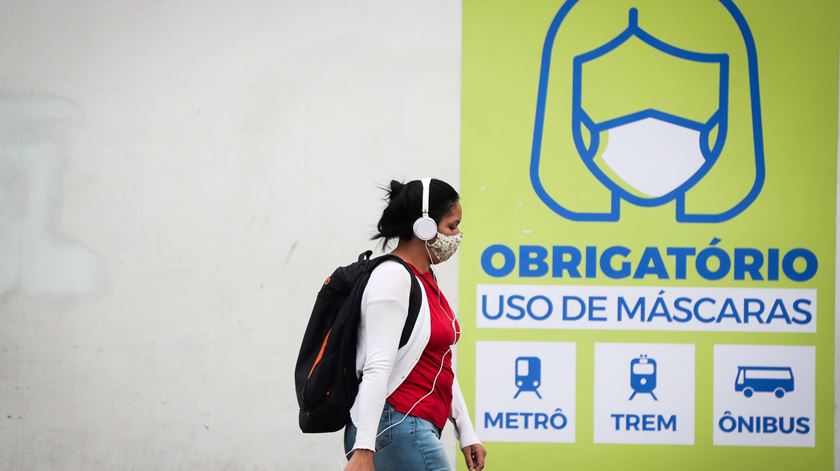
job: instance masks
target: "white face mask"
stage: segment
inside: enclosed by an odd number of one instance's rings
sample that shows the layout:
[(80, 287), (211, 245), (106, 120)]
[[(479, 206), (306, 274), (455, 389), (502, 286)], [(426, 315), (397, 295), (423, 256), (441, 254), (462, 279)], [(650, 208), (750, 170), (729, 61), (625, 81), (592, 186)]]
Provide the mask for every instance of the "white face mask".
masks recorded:
[(603, 154), (603, 160), (617, 176), (638, 191), (650, 197), (660, 197), (676, 189), (694, 175), (706, 162), (700, 148), (701, 132), (653, 118), (646, 118), (607, 130), (606, 147)]
[(455, 254), (463, 239), (463, 233), (461, 232), (454, 235), (448, 235), (438, 232), (435, 241), (431, 243), (425, 242), (430, 252), (439, 263), (445, 262)]

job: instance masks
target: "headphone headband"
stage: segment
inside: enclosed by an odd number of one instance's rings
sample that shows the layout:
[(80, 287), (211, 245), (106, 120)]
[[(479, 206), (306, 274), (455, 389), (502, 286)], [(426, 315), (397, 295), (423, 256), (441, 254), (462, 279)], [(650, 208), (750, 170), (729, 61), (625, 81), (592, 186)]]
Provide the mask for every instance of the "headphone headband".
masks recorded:
[(430, 190), (431, 178), (422, 178), (421, 181), (423, 189), (422, 208), (422, 216), (428, 217), (429, 209), (429, 196)]
[(429, 217), (429, 206), (430, 194), (431, 178), (424, 178), (420, 180), (423, 188), (422, 209), (421, 215), (415, 222), (413, 226), (414, 233), (420, 240), (427, 241), (433, 239), (437, 234), (437, 224), (433, 219)]

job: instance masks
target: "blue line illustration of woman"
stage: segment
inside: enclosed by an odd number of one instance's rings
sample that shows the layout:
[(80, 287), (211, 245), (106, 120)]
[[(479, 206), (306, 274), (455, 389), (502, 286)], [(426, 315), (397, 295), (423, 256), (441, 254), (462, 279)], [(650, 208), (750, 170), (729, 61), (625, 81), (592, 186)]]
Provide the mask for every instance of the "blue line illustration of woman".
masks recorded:
[[(669, 35), (668, 41), (651, 33), (636, 7), (631, 6), (612, 12), (606, 28), (614, 27), (618, 13), (623, 14), (623, 28), (604, 40), (604, 31), (573, 35), (567, 34), (559, 48), (557, 37), (565, 19), (578, 20), (588, 12), (603, 16), (603, 5), (576, 16), (572, 10), (578, 1), (570, 0), (560, 9), (549, 30), (544, 48), (531, 163), (531, 180), (537, 194), (550, 209), (568, 219), (578, 221), (619, 221), (621, 200), (643, 207), (659, 206), (674, 201), (677, 222), (721, 222), (732, 218), (747, 208), (758, 195), (764, 180), (764, 169), (755, 49), (745, 20), (729, 0), (720, 0), (723, 10), (735, 20), (737, 34), (718, 36), (717, 30), (696, 28), (694, 36), (679, 33), (693, 28), (666, 29), (664, 19), (680, 18), (672, 15), (651, 15), (651, 25)], [(686, 197), (696, 187), (707, 186), (697, 193), (725, 191), (729, 198), (712, 198), (718, 207), (700, 202), (698, 210), (688, 211)], [(752, 142), (753, 172), (746, 175), (736, 161), (743, 154), (746, 141)], [(730, 99), (731, 83), (750, 93)], [(581, 191), (593, 178), (599, 183), (600, 192)], [(737, 118), (734, 137), (730, 131), (730, 112)], [(737, 151), (726, 153), (728, 141), (733, 136)], [(741, 75), (733, 81), (731, 55)], [(712, 39), (702, 50), (719, 52), (697, 52), (710, 35)], [(588, 199), (580, 204), (575, 205), (575, 195)], [(674, 45), (680, 39), (694, 48)], [(739, 48), (723, 42), (737, 39)], [(574, 152), (578, 165), (569, 165)], [(643, 12), (655, 12), (656, 8), (646, 8)], [(721, 191), (721, 180), (729, 185)]]

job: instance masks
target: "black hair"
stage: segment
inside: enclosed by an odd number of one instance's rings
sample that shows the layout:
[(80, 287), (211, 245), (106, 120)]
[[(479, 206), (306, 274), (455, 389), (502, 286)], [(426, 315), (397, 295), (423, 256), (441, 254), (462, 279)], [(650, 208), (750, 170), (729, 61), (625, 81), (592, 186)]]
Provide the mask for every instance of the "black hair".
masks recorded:
[[(383, 247), (391, 240), (397, 238), (402, 241), (409, 240), (414, 236), (413, 224), (422, 214), (423, 187), (421, 180), (414, 180), (404, 184), (393, 179), (389, 186), (381, 188), (386, 192), (385, 200), (387, 204), (377, 225), (377, 232), (371, 240), (383, 239)], [(431, 179), (429, 190), (429, 216), (437, 223), (451, 211), (460, 198), (458, 192), (449, 184), (441, 180)]]

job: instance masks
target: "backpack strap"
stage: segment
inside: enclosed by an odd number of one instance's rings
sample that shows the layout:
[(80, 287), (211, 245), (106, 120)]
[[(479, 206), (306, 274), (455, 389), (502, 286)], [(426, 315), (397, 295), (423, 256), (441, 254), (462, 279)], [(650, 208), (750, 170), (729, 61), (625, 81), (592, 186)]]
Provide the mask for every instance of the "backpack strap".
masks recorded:
[[(401, 264), (409, 272), (411, 285), (409, 299), (408, 315), (400, 337), (398, 349), (406, 345), (411, 335), (421, 307), (422, 301), (422, 294), (420, 285), (410, 268), (402, 259), (394, 255), (386, 254), (377, 258), (372, 265), (371, 270), (380, 263), (387, 260), (392, 260)], [(359, 255), (359, 260), (368, 259), (373, 252), (367, 251)]]
[(408, 315), (400, 339), (399, 348), (400, 348), (407, 344), (409, 337), (410, 337), (421, 307), (422, 299), (421, 289), (417, 280), (413, 273), (410, 273), (411, 287), (409, 302)]

